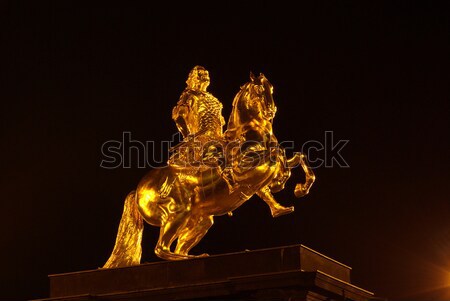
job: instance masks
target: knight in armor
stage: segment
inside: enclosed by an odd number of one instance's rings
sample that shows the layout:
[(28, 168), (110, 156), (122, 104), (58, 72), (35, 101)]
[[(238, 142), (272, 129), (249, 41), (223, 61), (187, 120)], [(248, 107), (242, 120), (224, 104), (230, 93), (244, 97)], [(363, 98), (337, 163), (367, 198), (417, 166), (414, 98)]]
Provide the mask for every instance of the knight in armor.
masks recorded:
[[(232, 167), (223, 162), (225, 154), (223, 152), (225, 142), (222, 129), (225, 124), (225, 121), (222, 115), (223, 104), (207, 90), (210, 83), (209, 73), (203, 66), (195, 66), (190, 72), (186, 82), (187, 86), (181, 95), (177, 105), (173, 108), (172, 117), (175, 122), (178, 129), (183, 136), (184, 141), (181, 145), (170, 158), (168, 162), (170, 166), (180, 169), (181, 172), (189, 172), (189, 169), (196, 171), (206, 168), (213, 167), (219, 168), (221, 175), (227, 184), (231, 193), (240, 185), (235, 181)], [(161, 197), (167, 196), (170, 191), (171, 185), (174, 181), (168, 180), (166, 187), (161, 188)], [(223, 164), (224, 168), (220, 168)]]

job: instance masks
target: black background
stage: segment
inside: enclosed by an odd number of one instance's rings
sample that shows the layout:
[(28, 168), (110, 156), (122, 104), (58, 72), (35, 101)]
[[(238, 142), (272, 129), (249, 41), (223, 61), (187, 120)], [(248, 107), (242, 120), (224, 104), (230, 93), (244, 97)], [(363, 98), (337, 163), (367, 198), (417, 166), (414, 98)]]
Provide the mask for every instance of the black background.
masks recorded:
[[(1, 144), (1, 279), (0, 299), (21, 300), (48, 296), (48, 274), (94, 269), (103, 265), (112, 249), (124, 199), (148, 169), (130, 168), (100, 169), (102, 143), (111, 140), (122, 140), (122, 132), (129, 131), (135, 140), (161, 142), (177, 132), (170, 113), (184, 87), (188, 71), (197, 64), (205, 66), (211, 75), (210, 91), (223, 102), (225, 118), (230, 113), (232, 99), (251, 71), (264, 73), (274, 86), (278, 112), (273, 126), (279, 141), (294, 140), (298, 149), (308, 140), (324, 141), (324, 131), (333, 131), (335, 140), (346, 139), (350, 141), (341, 153), (351, 168), (316, 168), (317, 181), (308, 197), (295, 200), (293, 193), (294, 182), (302, 180), (302, 173), (296, 169), (285, 190), (275, 195), (283, 205), (296, 205), (294, 213), (273, 220), (266, 205), (255, 197), (234, 212), (234, 217), (216, 217), (215, 224), (193, 253), (207, 252), (212, 254), (302, 243), (352, 267), (353, 283), (390, 300), (450, 300), (449, 117), (449, 24), (446, 10), (431, 1), (421, 3), (378, 1), (363, 5), (358, 2), (336, 1), (292, 4), (261, 2), (238, 3), (224, 2), (199, 5), (124, 2), (120, 3), (65, 1), (2, 1), (1, 6)], [(143, 261), (156, 261), (153, 251), (159, 229), (148, 226), (144, 232)]]

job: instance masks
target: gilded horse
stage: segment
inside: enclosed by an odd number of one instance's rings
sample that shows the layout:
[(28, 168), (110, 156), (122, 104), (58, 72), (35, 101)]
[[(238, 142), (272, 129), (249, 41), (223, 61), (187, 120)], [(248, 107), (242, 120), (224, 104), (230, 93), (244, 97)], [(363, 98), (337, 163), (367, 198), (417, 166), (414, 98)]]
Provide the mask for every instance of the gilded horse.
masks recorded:
[[(295, 197), (307, 195), (315, 179), (313, 172), (308, 166), (304, 154), (296, 153), (292, 158), (287, 159), (283, 150), (279, 145), (272, 131), (272, 124), (276, 109), (273, 97), (273, 87), (262, 73), (258, 78), (251, 74), (250, 81), (243, 85), (234, 98), (232, 111), (225, 134), (230, 146), (233, 142), (235, 147), (227, 147), (224, 155), (231, 163), (238, 186), (231, 193), (225, 181), (220, 174), (221, 169), (214, 166), (197, 170), (196, 172), (187, 172), (177, 177), (169, 194), (161, 198), (160, 188), (168, 178), (169, 173), (181, 173), (170, 166), (149, 171), (138, 184), (137, 189), (129, 193), (126, 199), (114, 249), (104, 268), (120, 267), (140, 264), (142, 250), (141, 244), (144, 221), (151, 225), (160, 227), (160, 234), (155, 249), (155, 254), (162, 259), (171, 260), (179, 260), (208, 255), (190, 255), (189, 251), (201, 240), (213, 224), (213, 217), (229, 214), (256, 194), (266, 202), (273, 212), (281, 207), (275, 200), (272, 193), (282, 190), (291, 173), (293, 167), (300, 165), (305, 173), (305, 183), (298, 183), (295, 188)], [(173, 252), (170, 248), (175, 239), (177, 242)], [(288, 212), (293, 211), (293, 207), (286, 208), (282, 207)]]

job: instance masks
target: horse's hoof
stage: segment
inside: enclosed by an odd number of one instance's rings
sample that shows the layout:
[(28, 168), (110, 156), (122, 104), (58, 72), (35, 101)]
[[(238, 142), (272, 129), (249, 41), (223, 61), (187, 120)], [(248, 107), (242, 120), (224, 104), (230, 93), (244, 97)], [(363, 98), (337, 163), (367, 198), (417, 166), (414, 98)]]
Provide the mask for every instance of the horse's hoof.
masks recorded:
[(190, 258), (189, 256), (173, 253), (173, 252), (165, 250), (161, 248), (157, 247), (156, 249), (155, 247), (155, 254), (160, 258), (166, 260), (172, 260), (170, 261), (179, 260), (184, 260)]
[(284, 207), (278, 208), (272, 212), (272, 215), (274, 218), (291, 213), (294, 211), (294, 207), (292, 206), (290, 207)]

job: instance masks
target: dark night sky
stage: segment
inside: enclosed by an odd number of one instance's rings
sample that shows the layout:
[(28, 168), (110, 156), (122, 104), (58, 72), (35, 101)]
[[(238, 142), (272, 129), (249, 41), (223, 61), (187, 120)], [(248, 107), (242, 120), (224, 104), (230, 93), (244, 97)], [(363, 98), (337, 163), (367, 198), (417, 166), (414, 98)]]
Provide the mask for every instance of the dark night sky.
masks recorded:
[[(162, 142), (177, 131), (170, 117), (171, 111), (184, 87), (187, 74), (194, 65), (200, 64), (209, 69), (212, 83), (209, 90), (224, 103), (224, 116), (229, 116), (232, 99), (251, 71), (264, 73), (273, 84), (278, 111), (273, 129), (280, 141), (295, 140), (298, 149), (308, 140), (324, 141), (324, 131), (333, 131), (335, 139), (347, 139), (351, 142), (341, 152), (351, 168), (316, 168), (317, 182), (307, 197), (295, 200), (293, 193), (294, 182), (302, 179), (302, 173), (296, 169), (285, 190), (275, 195), (283, 205), (295, 205), (295, 213), (272, 220), (266, 205), (255, 197), (234, 212), (234, 217), (216, 217), (215, 224), (193, 253), (207, 252), (212, 254), (302, 243), (352, 267), (353, 283), (390, 300), (450, 300), (450, 279), (449, 118), (449, 19), (445, 9), (429, 1), (423, 3), (378, 1), (363, 6), (357, 2), (300, 3), (298, 8), (280, 4), (222, 4), (195, 10), (171, 2), (156, 9), (150, 0), (144, 4), (124, 2), (119, 4), (70, 1), (2, 1), (0, 6), (1, 102), (1, 259), (0, 300), (22, 300), (48, 296), (48, 274), (94, 269), (103, 265), (112, 249), (124, 199), (148, 169), (130, 168), (100, 169), (102, 143), (112, 139), (120, 140), (126, 130), (137, 140)], [(156, 261), (153, 251), (159, 229), (148, 226), (144, 234), (143, 261)]]

